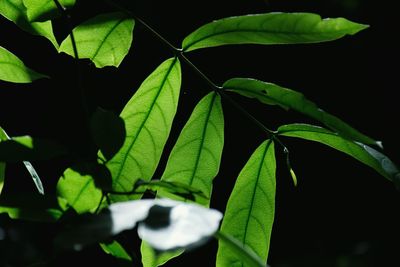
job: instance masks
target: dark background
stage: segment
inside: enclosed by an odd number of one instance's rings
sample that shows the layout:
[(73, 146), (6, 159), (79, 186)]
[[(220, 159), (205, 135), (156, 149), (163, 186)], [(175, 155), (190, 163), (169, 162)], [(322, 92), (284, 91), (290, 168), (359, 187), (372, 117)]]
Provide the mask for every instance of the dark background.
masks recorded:
[[(355, 35), (327, 43), (290, 46), (260, 46), (252, 45), (219, 47), (191, 52), (187, 56), (215, 83), (220, 84), (232, 77), (249, 77), (275, 83), (301, 92), (325, 110), (339, 117), (364, 133), (383, 142), (385, 154), (399, 164), (399, 142), (397, 138), (398, 114), (396, 91), (398, 54), (393, 40), (396, 33), (394, 9), (390, 1), (348, 0), (288, 1), (188, 1), (121, 1), (177, 47), (183, 38), (198, 27), (212, 20), (229, 16), (276, 11), (293, 12), (313, 12), (325, 17), (344, 17), (356, 22), (369, 24), (370, 28)], [(362, 266), (400, 266), (397, 255), (400, 219), (398, 215), (399, 193), (390, 182), (368, 167), (345, 155), (322, 145), (301, 140), (283, 139), (291, 152), (291, 162), (299, 181), (298, 187), (294, 187), (285, 165), (283, 156), (278, 146), (276, 214), (268, 262), (272, 267), (321, 266), (353, 267)], [(46, 39), (29, 35), (21, 31), (4, 18), (0, 18), (0, 44), (20, 57), (26, 65), (53, 78), (25, 85), (0, 82), (0, 123), (12, 136), (25, 135), (54, 139), (72, 147), (83, 156), (87, 151), (87, 140), (73, 61), (68, 56), (57, 53)], [(97, 106), (119, 113), (141, 82), (164, 60), (172, 56), (168, 49), (137, 23), (135, 28), (133, 46), (118, 70), (111, 67), (96, 69), (83, 60), (84, 82), (89, 108), (93, 109)], [(223, 102), (226, 138), (220, 173), (215, 180), (211, 206), (223, 211), (236, 177), (256, 147), (266, 138), (265, 134), (227, 103)], [(0, 241), (0, 266), (28, 266), (30, 261), (46, 257), (47, 241), (51, 240), (52, 226), (35, 223), (13, 221), (1, 214), (0, 227), (4, 237)], [(171, 147), (197, 101), (210, 91), (210, 87), (183, 64), (183, 80), (180, 106), (166, 151)], [(250, 112), (271, 129), (275, 129), (282, 124), (296, 122), (315, 122), (297, 113), (263, 105), (251, 100), (231, 95)], [(168, 266), (186, 266), (190, 264), (213, 266), (215, 261), (216, 241), (211, 241), (208, 245), (173, 260)], [(62, 172), (74, 159), (67, 158), (48, 162), (35, 162), (35, 166), (41, 175), (46, 189), (51, 193)], [(25, 170), (19, 165), (10, 165), (3, 193), (22, 192), (35, 190)], [(102, 265), (113, 264), (111, 259), (95, 247), (79, 253), (62, 256), (56, 260), (58, 265), (82, 264), (82, 260), (94, 261), (101, 259)], [(74, 25), (108, 9), (98, 1), (79, 1), (80, 8), (72, 13)], [(59, 19), (53, 23), (60, 42), (67, 33), (66, 21)], [(161, 175), (167, 156), (166, 152), (154, 177)]]

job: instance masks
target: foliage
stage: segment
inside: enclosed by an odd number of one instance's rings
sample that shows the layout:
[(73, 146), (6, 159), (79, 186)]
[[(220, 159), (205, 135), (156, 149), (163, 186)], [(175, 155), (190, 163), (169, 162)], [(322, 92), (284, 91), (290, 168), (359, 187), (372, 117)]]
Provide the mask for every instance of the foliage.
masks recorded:
[[(394, 162), (385, 155), (380, 142), (362, 133), (338, 117), (323, 110), (299, 92), (271, 83), (249, 78), (233, 77), (219, 86), (212, 81), (187, 57), (192, 51), (227, 45), (266, 45), (311, 44), (331, 41), (366, 30), (369, 26), (341, 18), (322, 19), (319, 15), (310, 13), (272, 13), (245, 15), (220, 19), (201, 26), (183, 39), (181, 48), (177, 48), (135, 14), (133, 10), (119, 5), (118, 1), (104, 0), (108, 8), (72, 27), (72, 14), (79, 10), (78, 0), (6, 0), (0, 2), (0, 14), (28, 33), (47, 38), (60, 55), (73, 57), (77, 72), (67, 74), (77, 78), (76, 88), (85, 92), (81, 68), (117, 68), (136, 50), (132, 46), (137, 26), (152, 34), (172, 51), (172, 56), (162, 61), (137, 88), (119, 115), (102, 107), (90, 108), (88, 99), (82, 98), (85, 121), (83, 132), (89, 136), (86, 153), (82, 155), (67, 145), (33, 136), (10, 136), (0, 127), (0, 213), (8, 214), (13, 220), (29, 220), (56, 224), (62, 229), (67, 228), (71, 235), (84, 233), (93, 238), (90, 234), (109, 226), (95, 221), (105, 217), (92, 215), (105, 213), (115, 203), (153, 197), (169, 198), (184, 202), (195, 202), (207, 208), (213, 207), (213, 182), (220, 170), (226, 134), (223, 107), (229, 105), (241, 113), (264, 132), (266, 138), (251, 155), (236, 179), (224, 212), (220, 230), (212, 234), (219, 240), (215, 266), (266, 266), (275, 212), (277, 153), (283, 151), (289, 171), (296, 185), (297, 179), (289, 160), (289, 152), (282, 137), (291, 137), (318, 142), (349, 155), (400, 187), (400, 173)], [(163, 252), (154, 249), (143, 241), (140, 251), (133, 251), (120, 237), (133, 237), (123, 232), (108, 239), (100, 238), (96, 241), (106, 253), (117, 259), (122, 266), (132, 263), (139, 264), (136, 253), (141, 253), (143, 266), (159, 266), (184, 253), (184, 249)], [(319, 125), (292, 123), (282, 125), (272, 131), (256, 118), (243, 106), (236, 101), (236, 97), (297, 112), (316, 121)], [(197, 104), (182, 129), (175, 129), (176, 114), (179, 110), (182, 82), (187, 67), (207, 83), (210, 90)], [(11, 49), (0, 47), (0, 80), (10, 83), (34, 83), (57, 79), (30, 69)], [(23, 162), (43, 198), (38, 199), (38, 195), (22, 197), (18, 194), (8, 193), (3, 188), (14, 175), (5, 166)], [(61, 161), (64, 157), (73, 158), (62, 171), (55, 188), (44, 188), (41, 179), (31, 163)], [(57, 41), (52, 26), (55, 21), (64, 23), (70, 30), (61, 42)], [(163, 174), (155, 178), (163, 154), (169, 155)], [(54, 245), (56, 251), (67, 249), (60, 245), (69, 238), (61, 233)], [(167, 145), (172, 131), (181, 131), (171, 149)], [(159, 213), (158, 227), (164, 228), (163, 214)], [(116, 217), (110, 216), (113, 225), (118, 225)], [(150, 219), (152, 210), (149, 205), (146, 212)], [(83, 248), (71, 246), (78, 250)]]

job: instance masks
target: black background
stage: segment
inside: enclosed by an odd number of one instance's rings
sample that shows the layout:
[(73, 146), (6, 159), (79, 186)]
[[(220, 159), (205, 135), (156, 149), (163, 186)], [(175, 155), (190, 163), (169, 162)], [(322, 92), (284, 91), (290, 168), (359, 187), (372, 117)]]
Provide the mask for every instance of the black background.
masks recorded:
[[(198, 27), (212, 20), (229, 16), (276, 11), (293, 12), (313, 12), (325, 17), (345, 17), (353, 21), (370, 25), (369, 29), (333, 42), (307, 45), (265, 46), (248, 45), (219, 47), (191, 52), (186, 56), (217, 85), (232, 77), (249, 77), (271, 82), (302, 92), (323, 109), (341, 118), (369, 136), (382, 141), (387, 155), (399, 164), (399, 142), (397, 138), (398, 114), (396, 91), (398, 54), (394, 47), (396, 32), (394, 10), (390, 1), (349, 0), (293, 1), (188, 1), (121, 1), (173, 44), (179, 46), (183, 38)], [(284, 163), (284, 158), (278, 146), (276, 214), (268, 263), (273, 267), (294, 266), (399, 266), (397, 256), (400, 219), (398, 215), (399, 193), (390, 182), (368, 167), (345, 155), (319, 144), (299, 140), (283, 139), (291, 152), (291, 162), (299, 180), (299, 187), (294, 187)], [(76, 87), (74, 64), (68, 56), (57, 53), (46, 39), (29, 35), (4, 18), (0, 18), (0, 45), (15, 53), (31, 68), (51, 76), (53, 80), (41, 80), (25, 85), (0, 82), (0, 124), (13, 136), (29, 134), (33, 136), (54, 139), (73, 147), (82, 154), (86, 152), (87, 143), (79, 91)], [(111, 67), (96, 69), (83, 60), (84, 82), (89, 106), (92, 110), (97, 106), (119, 113), (141, 82), (164, 60), (172, 56), (171, 51), (137, 23), (135, 28), (133, 46), (118, 70)], [(236, 177), (254, 150), (266, 137), (263, 132), (227, 103), (223, 102), (226, 138), (220, 172), (215, 180), (211, 206), (223, 211)], [(46, 255), (37, 250), (45, 240), (51, 239), (47, 225), (11, 221), (1, 215), (0, 222), (8, 234), (12, 230), (21, 236), (12, 242), (0, 241), (0, 264), (7, 266), (27, 266), (29, 260)], [(184, 64), (181, 100), (166, 151), (171, 147), (194, 106), (211, 89)], [(315, 122), (297, 113), (263, 105), (251, 100), (231, 95), (251, 113), (271, 129), (275, 129), (282, 124), (296, 122)], [(186, 266), (190, 264), (213, 266), (215, 261), (216, 241), (211, 241), (208, 245), (173, 260), (167, 266)], [(46, 189), (51, 192), (64, 169), (73, 159), (63, 159), (46, 162), (34, 162), (41, 175)], [(35, 190), (25, 171), (19, 166), (10, 165), (4, 192)], [(78, 1), (79, 5), (72, 13), (73, 25), (109, 9), (100, 1)], [(113, 261), (94, 247), (79, 253), (62, 257), (57, 264), (81, 264), (82, 259), (93, 261), (101, 259), (105, 266)], [(65, 20), (59, 19), (53, 23), (60, 42), (67, 34)], [(167, 156), (166, 152), (154, 177), (161, 175)]]

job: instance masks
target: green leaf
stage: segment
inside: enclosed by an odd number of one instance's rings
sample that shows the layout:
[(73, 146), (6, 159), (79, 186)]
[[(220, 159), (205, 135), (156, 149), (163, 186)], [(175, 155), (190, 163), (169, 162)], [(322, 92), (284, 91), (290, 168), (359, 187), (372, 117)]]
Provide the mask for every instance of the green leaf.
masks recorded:
[[(200, 190), (206, 197), (206, 199), (199, 198), (200, 204), (208, 206), (211, 195), (212, 187), (212, 181), (217, 174), (219, 170), (224, 140), (224, 121), (221, 104), (220, 96), (214, 92), (211, 92), (198, 103), (187, 122), (170, 154), (166, 167), (161, 179), (162, 181), (182, 183)], [(183, 201), (182, 197), (178, 197), (164, 190), (160, 190), (159, 194), (164, 197), (167, 197)]]
[(380, 152), (364, 144), (348, 140), (335, 133), (321, 127), (305, 124), (290, 124), (288, 125), (284, 125), (278, 128), (278, 134), (284, 136), (295, 137), (317, 142), (324, 144), (347, 154), (374, 169), (383, 176), (392, 181), (397, 185), (400, 185), (400, 174), (399, 170), (389, 158)]
[[(127, 135), (124, 144), (120, 150), (107, 164), (112, 174), (114, 191), (119, 191), (124, 192), (131, 191), (137, 180), (141, 179), (146, 181), (150, 180), (155, 171), (171, 129), (173, 119), (177, 110), (181, 81), (181, 70), (178, 58), (172, 58), (163, 62), (141, 85), (122, 111), (121, 116), (125, 122), (126, 131)], [(127, 200), (129, 197), (118, 196), (114, 196), (112, 200)], [(139, 194), (131, 197), (135, 199), (140, 198)]]
[(37, 79), (44, 78), (48, 78), (48, 76), (38, 73), (32, 70), (25, 66), (23, 62), (16, 56), (4, 48), (0, 46), (0, 80), (17, 83), (30, 83)]
[(337, 132), (344, 137), (367, 144), (373, 144), (381, 146), (380, 142), (373, 139), (361, 133), (340, 119), (332, 115), (317, 107), (317, 105), (308, 99), (302, 94), (296, 91), (273, 84), (253, 79), (243, 78), (234, 78), (225, 82), (223, 86), (225, 89), (250, 98), (255, 98), (264, 104), (273, 105), (278, 105), (286, 109), (290, 108), (306, 115), (325, 124), (329, 128)]
[(128, 265), (132, 266), (132, 259), (128, 253), (126, 251), (121, 245), (121, 244), (114, 240), (112, 242), (108, 243), (100, 243), (101, 248), (108, 254), (109, 254), (117, 258), (117, 259), (130, 262), (130, 264)]
[(0, 198), (0, 213), (7, 213), (11, 219), (20, 219), (32, 221), (47, 222), (53, 222), (57, 220), (62, 216), (63, 212), (58, 205), (56, 200), (52, 197), (44, 196), (42, 195), (24, 192), (25, 193), (14, 193), (8, 194), (4, 193)]
[[(23, 3), (27, 9), (27, 16), (30, 22), (37, 21), (46, 21), (61, 16), (61, 13), (57, 7), (54, 0), (23, 0)], [(58, 0), (61, 5), (65, 8), (72, 8), (75, 4), (75, 0)]]
[[(102, 198), (102, 191), (95, 186), (95, 182), (92, 176), (87, 174), (82, 174), (72, 168), (68, 168), (63, 174), (59, 180), (57, 184), (57, 194), (61, 199), (65, 199), (70, 207), (72, 207), (77, 213), (94, 212), (97, 208)], [(59, 206), (64, 206), (61, 202)]]
[[(219, 232), (215, 234), (215, 236), (230, 249), (232, 253), (235, 253), (242, 263), (247, 264), (244, 266), (252, 267), (266, 267), (266, 265), (254, 252), (248, 248), (247, 248), (239, 241), (231, 236), (221, 232)], [(225, 265), (218, 266), (217, 264), (217, 267), (222, 267)], [(235, 265), (228, 265), (231, 266), (237, 266)], [(240, 266), (243, 266), (241, 263)]]
[[(78, 52), (78, 58), (87, 58), (93, 61), (96, 67), (101, 68), (107, 66), (113, 66), (118, 67), (129, 51), (132, 42), (133, 30), (135, 23), (133, 19), (126, 16), (125, 14), (116, 12), (116, 13), (101, 14), (84, 22), (73, 29), (73, 32)], [(69, 35), (62, 43), (58, 52), (64, 52), (74, 57), (74, 50), (72, 44), (71, 38)]]
[[(6, 166), (5, 162), (1, 162), (0, 160), (0, 196), (4, 185), (5, 174), (5, 170)], [(0, 126), (0, 142), (4, 141), (8, 139), (8, 137), (4, 130)]]
[(44, 22), (32, 22), (34, 23), (29, 22), (27, 15), (27, 10), (23, 3), (23, 0), (0, 0), (0, 14), (9, 20), (14, 22), (18, 27), (31, 34), (45, 37), (51, 42), (57, 50), (59, 46), (58, 43), (53, 33), (52, 25), (50, 21)]
[(0, 142), (0, 161), (9, 162), (13, 162), (35, 160), (45, 160), (53, 158), (62, 155), (66, 154), (66, 149), (62, 146), (56, 143), (49, 140), (39, 139), (35, 139), (29, 136), (21, 136), (19, 137), (13, 137), (8, 140)]
[(155, 250), (144, 241), (142, 239), (141, 251), (142, 261), (143, 267), (153, 267), (160, 266), (164, 264), (171, 259), (178, 256), (184, 252), (184, 250), (183, 249), (179, 249), (175, 251), (163, 252), (158, 253), (154, 251)]
[(108, 160), (112, 158), (119, 150), (122, 146), (125, 140), (126, 132), (124, 122), (120, 117), (112, 112), (108, 111), (98, 108), (94, 113), (91, 120), (91, 129), (93, 140), (100, 150), (105, 159)]
[[(221, 232), (231, 236), (239, 241), (245, 247), (253, 251), (265, 262), (268, 256), (269, 246), (275, 210), (275, 198), (276, 182), (275, 178), (276, 164), (274, 149), (274, 143), (270, 140), (265, 140), (256, 150), (252, 155), (240, 173), (238, 177), (228, 201), (221, 227)], [(219, 242), (219, 248), (217, 254), (217, 262), (216, 266), (236, 266), (244, 261), (241, 258), (236, 252), (231, 250), (229, 245), (224, 242)]]
[(184, 51), (191, 51), (197, 49), (224, 45), (243, 44), (259, 44), (263, 45), (280, 44), (288, 44), (311, 43), (323, 42), (338, 39), (346, 35), (352, 35), (368, 27), (367, 25), (360, 24), (352, 22), (344, 18), (330, 18), (322, 20), (319, 15), (310, 13), (268, 13), (262, 14), (239, 16), (220, 19), (204, 25), (193, 32), (184, 39), (182, 46)]

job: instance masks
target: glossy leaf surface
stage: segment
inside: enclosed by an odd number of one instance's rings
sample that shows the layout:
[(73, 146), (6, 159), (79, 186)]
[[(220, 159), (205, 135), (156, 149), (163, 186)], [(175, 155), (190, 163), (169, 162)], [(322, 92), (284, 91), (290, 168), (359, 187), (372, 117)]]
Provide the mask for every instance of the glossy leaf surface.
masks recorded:
[(251, 15), (239, 16), (220, 19), (204, 25), (193, 32), (184, 39), (182, 46), (184, 51), (189, 51), (197, 49), (224, 45), (243, 44), (258, 44), (262, 45), (281, 44), (315, 43), (334, 40), (342, 37), (348, 34), (352, 35), (366, 28), (366, 25), (355, 23), (343, 18), (337, 18), (321, 19), (320, 15), (309, 13), (277, 13), (272, 13)]
[(253, 79), (243, 78), (233, 78), (224, 83), (223, 87), (227, 90), (237, 93), (250, 98), (255, 98), (261, 102), (270, 105), (278, 105), (286, 109), (289, 108), (302, 113), (312, 118), (321, 122), (334, 131), (347, 138), (367, 144), (371, 144), (380, 145), (380, 142), (376, 141), (369, 137), (361, 133), (337, 117), (330, 114), (321, 109), (313, 102), (307, 99), (302, 93), (270, 83), (265, 82)]

